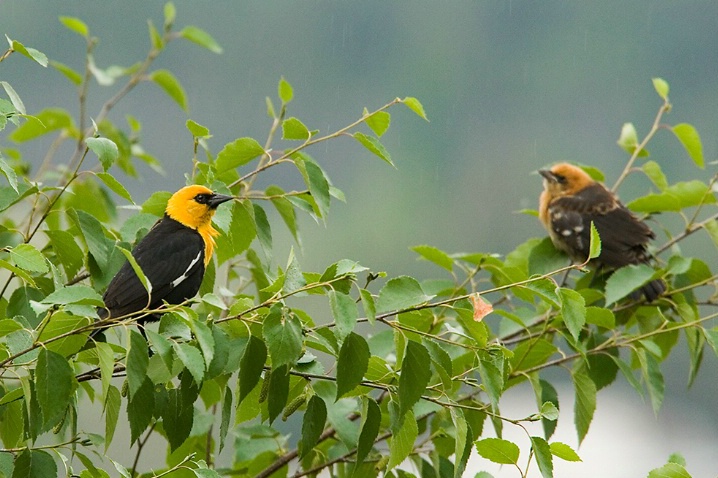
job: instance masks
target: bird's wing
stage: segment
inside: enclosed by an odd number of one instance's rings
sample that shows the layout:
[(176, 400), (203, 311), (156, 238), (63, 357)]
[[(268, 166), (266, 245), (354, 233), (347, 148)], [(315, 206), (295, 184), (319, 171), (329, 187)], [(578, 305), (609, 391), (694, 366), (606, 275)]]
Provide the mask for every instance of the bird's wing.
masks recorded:
[[(192, 278), (192, 289), (184, 296), (191, 297), (197, 292), (204, 267), (204, 241), (197, 231), (186, 227), (166, 217), (157, 223), (132, 251), (133, 256), (152, 286), (152, 301), (148, 300), (147, 292), (129, 263), (125, 263), (110, 283), (104, 296), (106, 306), (115, 317), (140, 310), (148, 306), (156, 308), (175, 289), (182, 286), (188, 278)], [(200, 280), (196, 281), (198, 271)]]
[(602, 248), (600, 259), (601, 263), (610, 269), (647, 261), (646, 244), (654, 236), (649, 227), (637, 218), (608, 191), (603, 186), (596, 184), (574, 195), (556, 199), (551, 205), (553, 230), (566, 244), (585, 258), (589, 254), (590, 240), (590, 224), (593, 222), (600, 236)]

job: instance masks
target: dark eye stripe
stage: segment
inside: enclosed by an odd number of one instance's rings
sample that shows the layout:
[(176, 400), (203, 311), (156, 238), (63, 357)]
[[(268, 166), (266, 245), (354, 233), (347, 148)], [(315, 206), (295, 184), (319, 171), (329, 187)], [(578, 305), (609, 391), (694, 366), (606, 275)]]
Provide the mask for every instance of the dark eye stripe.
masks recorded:
[(193, 199), (197, 202), (201, 204), (207, 204), (210, 198), (210, 196), (206, 194), (199, 194)]

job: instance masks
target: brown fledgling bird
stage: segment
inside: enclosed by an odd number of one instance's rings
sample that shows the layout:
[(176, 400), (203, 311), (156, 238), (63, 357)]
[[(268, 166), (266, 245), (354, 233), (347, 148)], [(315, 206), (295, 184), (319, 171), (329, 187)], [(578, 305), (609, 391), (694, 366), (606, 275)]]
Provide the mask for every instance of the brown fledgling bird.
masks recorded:
[[(651, 229), (622, 204), (615, 195), (600, 183), (594, 180), (581, 168), (567, 163), (555, 164), (550, 170), (539, 170), (539, 174), (543, 177), (544, 190), (540, 196), (539, 209), (539, 219), (547, 230), (552, 241), (557, 248), (567, 253), (574, 262), (584, 262), (588, 256), (590, 244), (590, 225), (592, 220), (601, 238), (601, 254), (591, 262), (600, 269), (611, 270), (632, 264), (648, 263), (651, 257), (647, 250), (647, 243), (656, 236)], [(666, 291), (666, 283), (660, 279), (656, 279), (644, 285), (631, 296), (637, 299), (639, 290), (650, 303)]]

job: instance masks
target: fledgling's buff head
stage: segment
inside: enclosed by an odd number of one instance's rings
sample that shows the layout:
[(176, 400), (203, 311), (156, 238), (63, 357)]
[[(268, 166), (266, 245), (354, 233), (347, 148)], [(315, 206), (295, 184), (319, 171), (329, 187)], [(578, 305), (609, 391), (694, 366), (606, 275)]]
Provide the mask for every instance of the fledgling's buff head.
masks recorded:
[(539, 174), (544, 178), (543, 183), (545, 191), (553, 198), (574, 194), (595, 183), (595, 181), (582, 169), (576, 166), (566, 163), (561, 163), (554, 165), (550, 170), (538, 170)]

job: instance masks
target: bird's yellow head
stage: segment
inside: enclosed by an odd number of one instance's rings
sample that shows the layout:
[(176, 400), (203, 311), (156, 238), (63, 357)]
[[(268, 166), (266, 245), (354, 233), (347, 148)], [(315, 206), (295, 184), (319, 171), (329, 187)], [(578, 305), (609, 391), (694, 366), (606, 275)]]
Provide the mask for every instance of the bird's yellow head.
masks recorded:
[(184, 225), (199, 232), (202, 236), (205, 243), (205, 265), (210, 261), (213, 250), (214, 244), (213, 237), (219, 234), (211, 225), (211, 221), (218, 206), (223, 203), (232, 199), (234, 197), (214, 193), (209, 189), (200, 185), (190, 185), (181, 189), (171, 196), (166, 207), (166, 215)]
[(553, 198), (574, 194), (595, 183), (595, 181), (582, 169), (576, 166), (566, 163), (561, 163), (554, 165), (550, 170), (538, 170), (539, 174), (544, 178), (543, 182), (545, 191)]

